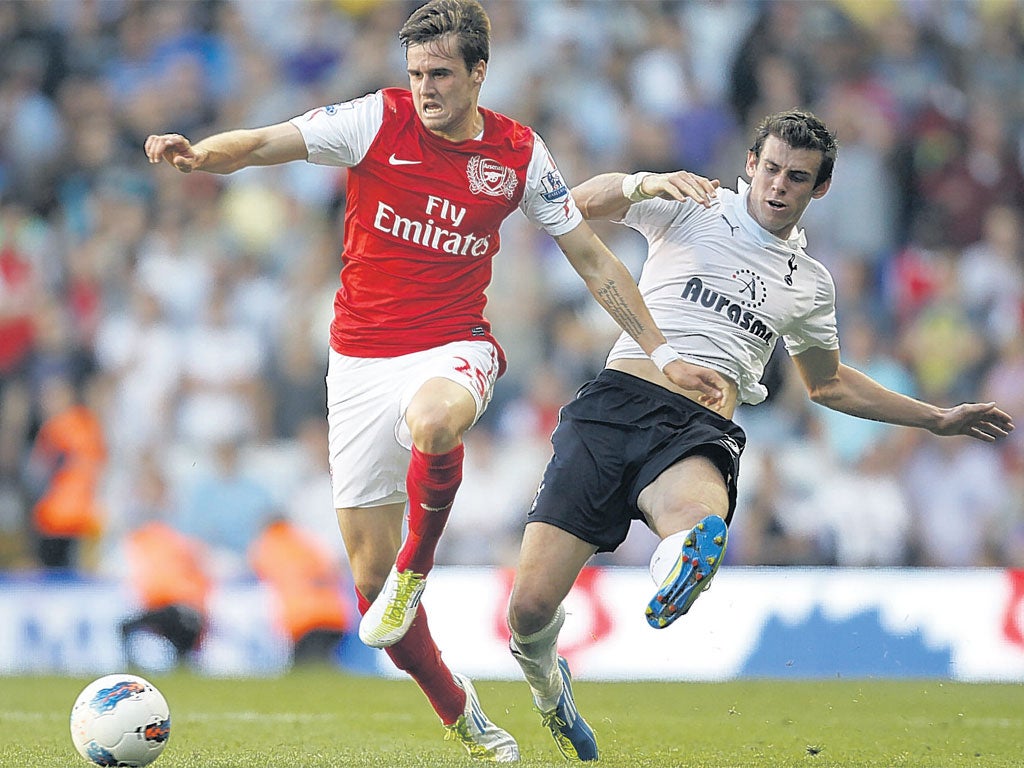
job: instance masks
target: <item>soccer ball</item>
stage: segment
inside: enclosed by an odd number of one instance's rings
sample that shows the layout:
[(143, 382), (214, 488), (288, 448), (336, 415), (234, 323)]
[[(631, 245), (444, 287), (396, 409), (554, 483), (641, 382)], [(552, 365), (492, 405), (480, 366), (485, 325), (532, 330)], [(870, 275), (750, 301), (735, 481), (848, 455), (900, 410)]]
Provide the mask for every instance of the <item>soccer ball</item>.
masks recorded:
[(133, 768), (147, 765), (155, 760), (165, 748), (170, 732), (170, 719), (169, 708), (163, 695), (147, 680), (131, 674), (112, 674), (100, 678), (87, 685), (77, 699), (70, 713), (70, 727), (72, 740), (79, 753), (93, 764), (101, 766), (125, 766)]

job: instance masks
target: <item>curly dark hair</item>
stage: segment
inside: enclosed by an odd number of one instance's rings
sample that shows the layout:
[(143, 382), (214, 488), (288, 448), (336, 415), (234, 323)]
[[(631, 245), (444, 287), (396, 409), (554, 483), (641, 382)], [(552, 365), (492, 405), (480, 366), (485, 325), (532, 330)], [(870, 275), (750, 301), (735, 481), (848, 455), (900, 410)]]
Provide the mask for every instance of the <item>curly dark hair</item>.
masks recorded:
[(820, 151), (823, 157), (815, 182), (816, 187), (831, 178), (838, 151), (838, 144), (835, 134), (828, 130), (824, 123), (809, 111), (795, 109), (768, 115), (762, 119), (755, 132), (755, 140), (750, 149), (758, 159), (766, 139), (769, 135), (774, 136), (795, 149), (808, 149)]
[(485, 11), (477, 0), (431, 0), (411, 14), (399, 32), (399, 38), (404, 48), (433, 41), (453, 33), (459, 47), (459, 53), (469, 71), (481, 61), (489, 61), (490, 21)]

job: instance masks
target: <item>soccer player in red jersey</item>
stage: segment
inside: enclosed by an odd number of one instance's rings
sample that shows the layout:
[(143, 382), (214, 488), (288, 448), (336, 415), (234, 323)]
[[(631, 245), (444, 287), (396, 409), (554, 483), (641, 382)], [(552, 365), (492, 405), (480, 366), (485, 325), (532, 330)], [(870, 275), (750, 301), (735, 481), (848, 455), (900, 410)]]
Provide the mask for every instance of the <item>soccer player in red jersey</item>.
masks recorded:
[[(485, 718), (468, 679), (447, 669), (430, 634), (420, 598), (461, 477), (464, 435), (485, 409), (506, 361), (483, 313), (492, 260), (499, 250), (499, 226), (517, 208), (552, 236), (600, 304), (676, 385), (717, 403), (726, 383), (717, 373), (683, 362), (665, 342), (629, 273), (584, 222), (542, 140), (527, 126), (477, 105), (489, 58), (490, 19), (476, 0), (432, 0), (413, 12), (398, 34), (406, 54), (410, 90), (388, 88), (349, 102), (320, 107), (286, 122), (257, 129), (227, 131), (194, 144), (179, 134), (152, 135), (144, 143), (150, 163), (166, 161), (178, 170), (229, 173), (241, 168), (301, 160), (348, 168), (348, 188), (340, 288), (336, 294), (327, 379), (330, 459), (335, 506), (354, 577), (361, 614), (360, 636), (367, 645), (385, 648), (396, 666), (413, 676), (450, 732), (477, 758), (508, 762), (519, 758), (515, 739)], [(408, 502), (409, 532), (402, 541), (403, 516)]]

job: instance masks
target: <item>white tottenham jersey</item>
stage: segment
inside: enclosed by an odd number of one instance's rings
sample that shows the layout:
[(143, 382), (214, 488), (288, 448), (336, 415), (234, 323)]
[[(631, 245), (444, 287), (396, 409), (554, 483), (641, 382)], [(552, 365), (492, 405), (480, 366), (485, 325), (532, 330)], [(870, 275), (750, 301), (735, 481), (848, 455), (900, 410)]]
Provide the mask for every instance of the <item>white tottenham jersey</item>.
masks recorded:
[[(638, 284), (656, 323), (672, 346), (686, 361), (718, 371), (738, 384), (740, 402), (756, 405), (765, 399), (768, 391), (760, 382), (767, 362), (780, 336), (791, 356), (813, 347), (838, 350), (834, 281), (824, 266), (804, 253), (805, 237), (801, 229), (789, 241), (780, 239), (761, 227), (747, 211), (748, 184), (738, 179), (737, 191), (721, 188), (710, 209), (688, 200), (682, 203), (657, 198), (631, 205), (622, 222), (645, 235), (650, 250)], [(632, 337), (622, 333), (609, 354), (607, 361), (647, 356)]]

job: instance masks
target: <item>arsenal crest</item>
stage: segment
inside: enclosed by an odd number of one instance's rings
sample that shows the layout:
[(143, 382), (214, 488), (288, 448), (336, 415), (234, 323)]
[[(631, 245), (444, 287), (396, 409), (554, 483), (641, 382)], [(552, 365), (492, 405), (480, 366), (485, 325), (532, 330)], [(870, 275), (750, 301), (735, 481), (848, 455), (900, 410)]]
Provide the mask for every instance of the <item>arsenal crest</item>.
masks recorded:
[(512, 199), (518, 184), (518, 180), (513, 170), (502, 165), (493, 160), (476, 155), (469, 160), (467, 167), (467, 174), (470, 192), (474, 194), (482, 193), (495, 197), (504, 196), (508, 199)]

